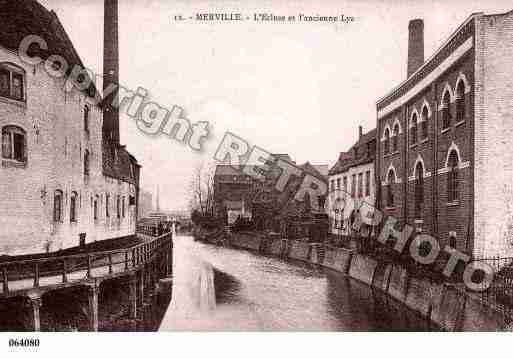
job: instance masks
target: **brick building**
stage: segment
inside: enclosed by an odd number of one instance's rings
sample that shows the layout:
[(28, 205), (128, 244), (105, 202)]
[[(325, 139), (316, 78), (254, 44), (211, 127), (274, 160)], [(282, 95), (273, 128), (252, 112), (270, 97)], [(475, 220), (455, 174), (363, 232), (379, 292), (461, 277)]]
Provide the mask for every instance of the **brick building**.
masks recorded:
[[(118, 125), (111, 124), (120, 120), (115, 116), (110, 118), (109, 131), (104, 131), (103, 107), (94, 104), (99, 95), (94, 83), (82, 92), (74, 88), (70, 92), (65, 91), (65, 78), (51, 76), (44, 62), (32, 65), (21, 60), (17, 52), (21, 42), (27, 35), (38, 35), (47, 43), (48, 49), (33, 53), (44, 60), (53, 55), (60, 55), (71, 65), (83, 65), (56, 14), (33, 0), (6, 1), (0, 0), (0, 16), (2, 24), (0, 35), (0, 129), (2, 133), (2, 154), (0, 172), (0, 255), (13, 255), (53, 251), (81, 244), (79, 233), (89, 242), (134, 234), (137, 215), (138, 184), (140, 168), (136, 160), (119, 142)], [(112, 7), (106, 13), (105, 37), (106, 49), (117, 48), (117, 37), (111, 36), (117, 29), (117, 8)], [(111, 59), (109, 71), (117, 73), (117, 51)]]
[[(352, 218), (354, 218), (354, 211), (360, 210), (364, 211), (375, 206), (375, 182), (374, 163), (376, 152), (376, 128), (364, 134), (361, 126), (359, 126), (358, 141), (346, 152), (341, 152), (337, 161), (333, 167), (329, 170), (329, 189), (330, 193), (327, 208), (328, 214), (330, 218), (330, 233), (337, 235), (348, 235), (352, 233), (350, 223)], [(369, 206), (363, 206), (364, 201)]]
[(512, 255), (513, 225), (513, 152), (513, 88), (511, 81), (513, 58), (513, 13), (487, 15), (477, 12), (466, 19), (428, 60), (424, 61), (423, 20), (412, 20), (409, 25), (408, 67), (407, 79), (377, 102), (377, 135), (378, 139), (376, 169), (379, 183), (378, 206), (387, 214), (415, 227), (417, 232), (432, 234), (444, 245), (450, 245), (477, 258)]
[[(301, 184), (306, 173), (327, 182), (328, 165), (314, 165), (307, 162), (298, 166), (288, 154), (273, 154), (272, 157), (288, 162), (302, 169), (301, 177), (292, 176), (284, 190), (280, 192), (275, 189), (275, 184), (281, 173), (281, 168), (271, 165), (264, 181), (257, 180), (250, 176), (233, 168), (229, 165), (217, 165), (214, 176), (214, 198), (216, 215), (220, 216), (226, 211), (232, 212), (232, 218), (240, 215), (253, 220), (259, 228), (274, 228), (279, 216), (297, 214), (303, 206), (292, 199)], [(314, 211), (323, 211), (324, 205), (324, 198), (310, 198), (307, 207)]]

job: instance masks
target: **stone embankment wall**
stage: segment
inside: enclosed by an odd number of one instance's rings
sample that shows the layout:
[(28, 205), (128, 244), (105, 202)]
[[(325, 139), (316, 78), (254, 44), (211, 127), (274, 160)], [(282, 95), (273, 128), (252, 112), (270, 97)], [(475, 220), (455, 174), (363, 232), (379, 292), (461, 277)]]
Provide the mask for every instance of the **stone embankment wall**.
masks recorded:
[(435, 283), (425, 279), (419, 279), (410, 275), (406, 269), (398, 265), (383, 263), (364, 255), (358, 254), (350, 250), (292, 240), (288, 240), (277, 237), (268, 237), (251, 233), (225, 234), (223, 244), (238, 248), (256, 251), (263, 254), (307, 262), (325, 267), (347, 275), (382, 291), (386, 293), (397, 303), (402, 303), (447, 331), (494, 331), (501, 330), (507, 327), (507, 319), (500, 313), (483, 305), (477, 300), (446, 284)]

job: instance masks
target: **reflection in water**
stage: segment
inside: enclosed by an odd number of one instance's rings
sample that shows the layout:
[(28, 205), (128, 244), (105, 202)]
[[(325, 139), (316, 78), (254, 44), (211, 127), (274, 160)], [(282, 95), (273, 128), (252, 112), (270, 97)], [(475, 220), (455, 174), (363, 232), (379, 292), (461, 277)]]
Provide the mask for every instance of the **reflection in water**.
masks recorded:
[(338, 273), (317, 268), (307, 263), (290, 263), (274, 258), (256, 255), (250, 252), (213, 246), (195, 242), (190, 237), (176, 236), (174, 248), (174, 267), (173, 298), (161, 324), (160, 330), (323, 330), (350, 331), (401, 330), (429, 330), (429, 324), (402, 305), (367, 286)]

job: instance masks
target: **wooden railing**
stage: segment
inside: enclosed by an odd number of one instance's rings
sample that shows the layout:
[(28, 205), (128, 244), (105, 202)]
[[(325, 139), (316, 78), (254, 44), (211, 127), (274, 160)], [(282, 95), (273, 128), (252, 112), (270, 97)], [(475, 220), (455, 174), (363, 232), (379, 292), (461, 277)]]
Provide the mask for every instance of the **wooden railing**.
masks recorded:
[(172, 233), (166, 233), (152, 240), (126, 248), (108, 251), (88, 253), (65, 256), (60, 256), (0, 263), (1, 286), (0, 296), (6, 296), (15, 292), (28, 290), (48, 286), (56, 286), (63, 285), (69, 282), (78, 282), (94, 278), (132, 271), (152, 261), (156, 255), (162, 254), (166, 251), (171, 251), (172, 245)]

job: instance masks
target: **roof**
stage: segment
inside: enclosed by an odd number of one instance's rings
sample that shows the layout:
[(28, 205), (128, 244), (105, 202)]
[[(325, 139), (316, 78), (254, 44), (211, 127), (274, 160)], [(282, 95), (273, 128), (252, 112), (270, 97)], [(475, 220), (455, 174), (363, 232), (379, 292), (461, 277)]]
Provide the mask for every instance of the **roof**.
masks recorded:
[[(303, 171), (320, 179), (327, 180), (327, 176), (323, 174), (313, 165), (308, 162), (305, 163), (299, 166)], [(327, 169), (327, 165), (325, 165), (326, 167)]]
[[(21, 42), (27, 35), (37, 35), (43, 38), (47, 42), (48, 48), (46, 51), (37, 47), (30, 48), (28, 52), (31, 56), (37, 55), (44, 59), (48, 58), (51, 55), (60, 55), (64, 57), (69, 64), (69, 73), (76, 64), (85, 68), (71, 41), (56, 14), (54, 11), (49, 11), (35, 0), (0, 0), (0, 21), (2, 28), (0, 32), (0, 45), (12, 51), (17, 52)], [(100, 96), (93, 82), (91, 84), (84, 92), (89, 96), (92, 97)]]
[[(372, 129), (361, 136), (355, 144), (346, 152), (340, 152), (339, 158), (333, 167), (329, 171), (329, 175), (334, 175), (343, 172), (347, 171), (349, 168), (368, 163), (374, 161), (375, 155), (375, 151), (366, 151), (369, 144), (376, 140), (377, 131), (376, 129)], [(358, 149), (359, 154), (355, 158), (355, 149)]]
[(220, 176), (224, 175), (231, 176), (244, 175), (241, 173), (242, 172), (235, 169), (230, 165), (217, 165), (216, 167), (214, 176)]
[(140, 167), (134, 157), (126, 150), (125, 146), (122, 146), (114, 142), (103, 139), (102, 147), (103, 173), (107, 176), (121, 180), (138, 186), (138, 177), (139, 167)]
[[(503, 16), (507, 16), (513, 14), (513, 9), (511, 11), (499, 14), (484, 15), (484, 12), (473, 13), (463, 22), (452, 33), (430, 57), (413, 73), (398, 85), (393, 88), (385, 95), (378, 99), (376, 103), (378, 110), (378, 118), (382, 117), (379, 114), (381, 109), (385, 108), (396, 99), (401, 98), (416, 85), (436, 68), (440, 62), (448, 57), (450, 53), (453, 53), (455, 48), (462, 45), (463, 41), (468, 39), (471, 33), (470, 29), (474, 19), (480, 16), (492, 17)], [(387, 111), (388, 114), (396, 108)], [(413, 92), (418, 94), (418, 91)], [(414, 96), (415, 94), (410, 95)]]

